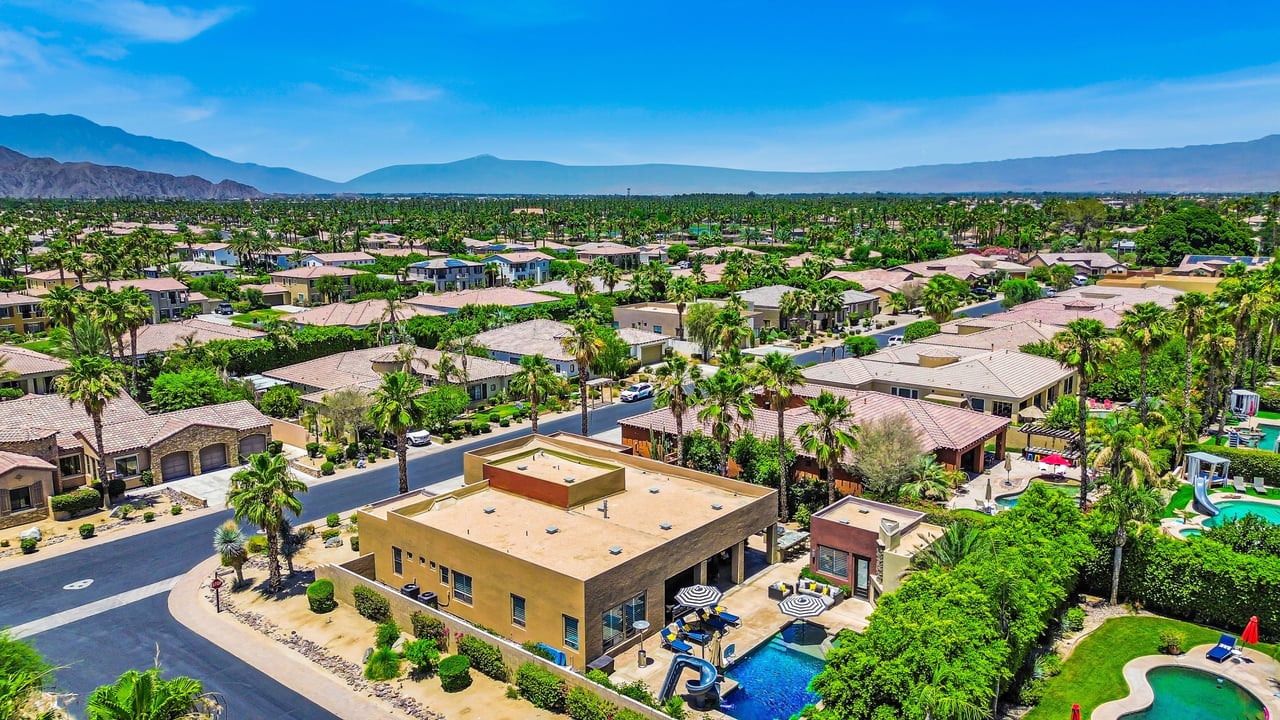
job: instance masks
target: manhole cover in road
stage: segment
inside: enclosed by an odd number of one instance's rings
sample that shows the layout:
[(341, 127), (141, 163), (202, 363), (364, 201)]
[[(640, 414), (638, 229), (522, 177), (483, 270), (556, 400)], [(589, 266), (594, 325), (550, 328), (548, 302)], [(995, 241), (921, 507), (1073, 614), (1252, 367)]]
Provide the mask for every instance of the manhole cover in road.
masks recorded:
[(83, 579), (63, 586), (63, 590), (82, 590), (88, 588), (93, 583), (93, 579)]

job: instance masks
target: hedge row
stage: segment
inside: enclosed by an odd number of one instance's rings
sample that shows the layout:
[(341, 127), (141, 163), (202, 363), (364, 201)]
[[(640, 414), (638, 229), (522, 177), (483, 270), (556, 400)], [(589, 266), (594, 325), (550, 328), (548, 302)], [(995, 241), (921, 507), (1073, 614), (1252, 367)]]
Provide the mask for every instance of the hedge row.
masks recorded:
[(102, 503), (102, 495), (96, 490), (89, 487), (84, 487), (68, 493), (52, 496), (50, 500), (51, 507), (54, 512), (68, 512), (73, 514), (99, 508)]
[(565, 681), (552, 672), (531, 662), (520, 665), (515, 676), (515, 684), (521, 696), (538, 708), (560, 713), (565, 712), (567, 690)]
[(377, 623), (385, 622), (391, 618), (390, 602), (385, 597), (373, 590), (364, 586), (356, 586), (353, 591), (354, 606), (358, 613), (365, 618)]
[(1273, 487), (1280, 485), (1280, 454), (1263, 450), (1218, 446), (1208, 443), (1201, 446), (1202, 450), (1230, 461), (1230, 475), (1243, 477), (1249, 483), (1253, 477), (1262, 477), (1265, 483)]
[(509, 677), (509, 670), (503, 661), (501, 650), (496, 646), (490, 644), (475, 636), (468, 635), (460, 639), (457, 644), (458, 653), (469, 658), (472, 667), (482, 674), (500, 682), (506, 682)]

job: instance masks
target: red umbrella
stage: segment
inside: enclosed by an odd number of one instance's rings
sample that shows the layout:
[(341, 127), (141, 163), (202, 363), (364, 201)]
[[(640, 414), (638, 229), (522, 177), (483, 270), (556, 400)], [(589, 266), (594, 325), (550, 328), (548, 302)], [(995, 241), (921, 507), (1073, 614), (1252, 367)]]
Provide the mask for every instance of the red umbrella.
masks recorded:
[(1073, 704), (1071, 718), (1071, 720), (1081, 720), (1082, 717), (1080, 705), (1078, 704)]
[(1049, 465), (1064, 466), (1070, 466), (1072, 463), (1061, 455), (1055, 453), (1044, 457), (1041, 461), (1042, 462)]
[(1258, 616), (1252, 616), (1248, 622), (1241, 636), (1242, 642), (1248, 644), (1257, 644), (1259, 640)]

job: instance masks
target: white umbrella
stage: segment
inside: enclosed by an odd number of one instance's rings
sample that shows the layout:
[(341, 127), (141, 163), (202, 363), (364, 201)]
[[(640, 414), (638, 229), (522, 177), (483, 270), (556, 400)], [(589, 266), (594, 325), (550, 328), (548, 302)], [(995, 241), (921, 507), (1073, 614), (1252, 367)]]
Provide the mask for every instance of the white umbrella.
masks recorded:
[(818, 596), (797, 593), (787, 597), (778, 603), (779, 610), (786, 615), (801, 620), (802, 624), (800, 636), (802, 642), (807, 626), (806, 619), (819, 616), (827, 609), (827, 605)]
[(681, 589), (675, 596), (676, 603), (692, 609), (699, 609), (712, 607), (718, 604), (722, 597), (722, 592), (713, 586), (703, 585), (695, 585)]

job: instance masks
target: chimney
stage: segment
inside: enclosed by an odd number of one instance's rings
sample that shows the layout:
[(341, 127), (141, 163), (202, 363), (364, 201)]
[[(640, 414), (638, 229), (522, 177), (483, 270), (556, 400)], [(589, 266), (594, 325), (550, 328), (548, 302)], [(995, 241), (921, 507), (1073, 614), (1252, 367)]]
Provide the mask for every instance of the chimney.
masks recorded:
[(899, 532), (900, 530), (900, 523), (896, 520), (884, 518), (880, 520), (879, 539), (880, 543), (888, 550), (895, 550), (898, 546), (900, 542)]

